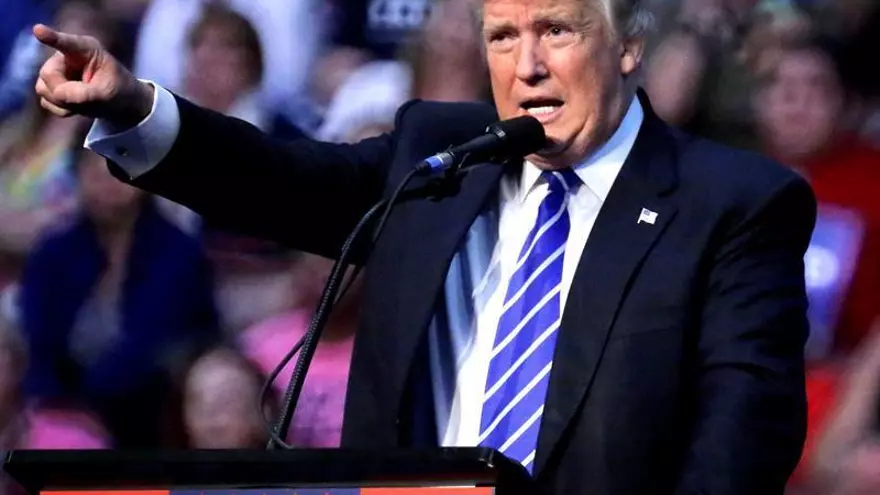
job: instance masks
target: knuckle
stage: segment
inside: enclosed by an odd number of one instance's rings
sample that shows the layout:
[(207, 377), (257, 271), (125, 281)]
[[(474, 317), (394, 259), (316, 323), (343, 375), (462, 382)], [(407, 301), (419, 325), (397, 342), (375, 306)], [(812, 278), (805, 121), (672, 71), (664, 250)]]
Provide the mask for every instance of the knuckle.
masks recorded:
[(91, 35), (82, 35), (80, 38), (81, 43), (85, 48), (95, 50), (100, 50), (102, 46), (99, 40), (95, 37)]

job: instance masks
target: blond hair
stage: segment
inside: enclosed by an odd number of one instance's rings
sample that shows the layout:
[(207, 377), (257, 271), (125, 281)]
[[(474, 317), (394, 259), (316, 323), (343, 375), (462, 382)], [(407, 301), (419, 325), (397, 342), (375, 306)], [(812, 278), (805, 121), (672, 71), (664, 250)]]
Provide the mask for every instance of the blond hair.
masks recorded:
[[(580, 0), (584, 2), (599, 2), (603, 12), (615, 35), (622, 39), (645, 37), (654, 27), (654, 17), (648, 6), (648, 0)], [(475, 11), (475, 16), (478, 26), (482, 27), (482, 2), (479, 2)]]

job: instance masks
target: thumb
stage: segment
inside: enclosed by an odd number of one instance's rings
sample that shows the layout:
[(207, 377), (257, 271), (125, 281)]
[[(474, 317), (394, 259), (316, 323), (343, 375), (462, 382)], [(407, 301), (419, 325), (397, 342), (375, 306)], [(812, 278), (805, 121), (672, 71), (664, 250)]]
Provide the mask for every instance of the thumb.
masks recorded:
[(33, 33), (37, 40), (43, 44), (59, 51), (68, 56), (78, 56), (86, 58), (94, 51), (95, 47), (89, 38), (84, 36), (62, 33), (42, 24), (37, 24), (33, 29)]

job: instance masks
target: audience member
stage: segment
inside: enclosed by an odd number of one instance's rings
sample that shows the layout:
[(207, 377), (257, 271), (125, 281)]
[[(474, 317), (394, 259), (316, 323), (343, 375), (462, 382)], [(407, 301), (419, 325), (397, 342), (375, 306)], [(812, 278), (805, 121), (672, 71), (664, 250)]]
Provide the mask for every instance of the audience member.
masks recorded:
[[(195, 449), (256, 449), (264, 447), (269, 438), (257, 405), (260, 391), (266, 378), (234, 348), (215, 345), (195, 358), (184, 374), (182, 409), (186, 448)], [(267, 420), (274, 421), (274, 401), (265, 407), (264, 414)]]
[(173, 226), (156, 209), (150, 197), (113, 179), (99, 156), (82, 149), (76, 165), (82, 211), (75, 219), (48, 232), (28, 257), (21, 288), (22, 326), (29, 348), (29, 363), (24, 390), (30, 406), (39, 409), (56, 407), (92, 410), (98, 413), (119, 448), (159, 447), (162, 405), (167, 395), (166, 362), (178, 346), (214, 335), (217, 323), (212, 296), (212, 281), (209, 266), (197, 242)]
[[(240, 235), (167, 201), (148, 198), (111, 180), (95, 156), (77, 150), (85, 120), (50, 118), (31, 96), (36, 69), (47, 54), (29, 33), (28, 24), (54, 16), (59, 30), (96, 36), (125, 60), (132, 58), (137, 76), (154, 80), (204, 106), (243, 119), (284, 140), (307, 134), (329, 141), (350, 142), (391, 130), (396, 108), (410, 98), (469, 102), (488, 98), (480, 31), (472, 14), (478, 0), (5, 0), (0, 26), (0, 144), (0, 288), (6, 315), (23, 317), (0, 325), (0, 449), (138, 447), (261, 448), (268, 439), (255, 403), (264, 378), (307, 330), (331, 262)], [(649, 54), (645, 84), (656, 110), (668, 120), (698, 134), (761, 151), (798, 170), (810, 181), (820, 202), (819, 216), (805, 264), (810, 301), (811, 336), (807, 345), (809, 428), (805, 457), (791, 484), (792, 493), (823, 495), (880, 493), (880, 329), (880, 284), (880, 153), (869, 141), (880, 143), (880, 89), (868, 62), (875, 44), (880, 7), (870, 0), (644, 0), (662, 11), (659, 48)], [(356, 287), (336, 310), (318, 347), (287, 441), (304, 448), (337, 446), (359, 295)], [(211, 343), (194, 358), (186, 360), (177, 401), (171, 400), (172, 369), (194, 341)], [(265, 416), (273, 420), (294, 366), (289, 364), (276, 382)], [(843, 42), (840, 51), (806, 36), (820, 30)], [(179, 419), (180, 441), (165, 439), (170, 413)], [(238, 346), (216, 346), (221, 327)], [(175, 228), (173, 222), (197, 235), (203, 245)], [(0, 477), (0, 495), (12, 491)]]
[(24, 373), (26, 360), (25, 348), (20, 336), (16, 330), (4, 320), (0, 318), (0, 451), (16, 448), (22, 444), (20, 439), (24, 431), (23, 427), (22, 404), (20, 392), (21, 381)]
[(758, 0), (682, 0), (675, 25), (654, 50), (646, 67), (646, 88), (656, 112), (664, 119), (693, 133), (739, 147), (752, 148), (756, 146), (749, 100), (754, 85), (744, 51), (746, 35), (752, 18), (752, 11)]
[[(352, 47), (341, 46), (330, 50), (317, 61), (312, 76), (309, 81), (309, 96), (313, 104), (323, 113), (330, 112), (327, 108), (338, 95), (340, 89), (349, 79), (353, 73), (373, 59), (369, 53), (363, 50)], [(330, 117), (323, 115), (325, 119)]]
[(765, 152), (802, 173), (812, 185), (819, 204), (817, 221), (810, 247), (805, 257), (806, 279), (809, 300), (810, 335), (807, 345), (808, 369), (807, 380), (808, 410), (808, 430), (804, 459), (793, 477), (793, 484), (803, 483), (804, 472), (814, 453), (817, 436), (823, 428), (836, 397), (840, 371), (837, 361), (855, 348), (880, 314), (880, 179), (880, 154), (849, 132), (842, 123), (847, 100), (833, 47), (820, 40), (807, 39), (774, 48), (773, 63), (754, 99), (759, 132)]
[[(299, 447), (334, 447), (339, 445), (341, 435), (342, 415), (348, 378), (349, 365), (359, 308), (359, 280), (335, 308), (327, 324), (308, 372), (286, 441)], [(294, 279), (298, 286), (298, 298), (289, 310), (259, 323), (245, 331), (242, 337), (242, 346), (247, 357), (258, 366), (262, 373), (268, 376), (287, 353), (305, 334), (332, 263), (328, 260), (304, 253), (294, 269)], [(290, 381), (295, 363), (295, 357), (274, 382), (276, 394), (282, 398)]]
[[(32, 91), (35, 76), (28, 85), (30, 89), (27, 106), (17, 117), (9, 119), (0, 130), (0, 287), (4, 287), (18, 277), (24, 256), (44, 229), (72, 211), (75, 206), (75, 192), (69, 167), (74, 149), (81, 146), (79, 140), (83, 127), (89, 123), (82, 118), (60, 119), (41, 109)], [(79, 34), (91, 34), (104, 43), (112, 44), (113, 32), (107, 18), (92, 2), (85, 0), (67, 0), (58, 11), (55, 21), (60, 28)]]
[(880, 327), (876, 327), (871, 336), (863, 341), (862, 346), (854, 355), (840, 394), (840, 399), (832, 412), (819, 441), (817, 449), (810, 465), (814, 493), (825, 495), (866, 495), (880, 493), (880, 436), (878, 410), (880, 402)]
[(282, 108), (290, 105), (304, 93), (308, 76), (325, 38), (324, 16), (314, 0), (228, 0), (224, 2), (213, 0), (151, 0), (139, 31), (134, 59), (134, 72), (136, 76), (155, 81), (172, 90), (180, 91), (183, 87), (187, 37), (191, 27), (202, 14), (206, 5), (227, 5), (244, 16), (255, 26), (265, 53), (266, 78), (262, 81), (260, 96), (263, 103)]
[[(39, 410), (26, 410), (21, 392), (22, 381), (27, 364), (27, 356), (25, 346), (20, 334), (7, 320), (0, 318), (0, 452), (15, 449), (96, 449), (107, 448), (109, 444), (106, 433), (92, 417), (80, 411), (55, 409)], [(25, 495), (24, 490), (6, 476), (0, 468), (0, 495)]]
[[(20, 391), (20, 382), (24, 372), (26, 357), (24, 347), (19, 335), (4, 320), (0, 319), (0, 453), (22, 447), (25, 427)], [(24, 491), (0, 469), (0, 495), (23, 495)]]
[[(864, 142), (841, 124), (846, 110), (847, 95), (839, 74), (836, 52), (830, 44), (812, 39), (785, 46), (779, 53), (774, 66), (754, 100), (760, 134), (765, 152), (802, 173), (812, 185), (822, 210), (817, 223), (817, 232), (822, 232), (826, 220), (837, 226), (832, 244), (839, 247), (840, 253), (831, 252), (834, 258), (828, 267), (834, 274), (844, 276), (842, 280), (826, 281), (843, 285), (841, 309), (831, 313), (834, 351), (848, 352), (856, 346), (880, 314), (880, 189), (880, 151)], [(857, 260), (851, 282), (846, 281), (847, 263)]]
[(375, 135), (390, 131), (393, 127), (395, 116), (398, 108), (407, 100), (411, 98), (412, 76), (410, 68), (401, 62), (382, 60), (369, 62), (351, 72), (334, 94), (326, 110), (324, 121), (315, 134), (318, 139), (336, 142), (354, 142), (356, 137), (365, 133)]
[(487, 68), (484, 61), (482, 35), (473, 15), (479, 1), (469, 0), (437, 0), (431, 16), (409, 45), (404, 60), (411, 65), (413, 74), (411, 97), (427, 100), (446, 101), (491, 101)]
[[(187, 40), (188, 54), (184, 79), (184, 95), (201, 105), (246, 121), (283, 139), (294, 139), (303, 135), (298, 129), (286, 123), (284, 118), (266, 108), (256, 95), (264, 73), (263, 54), (257, 31), (245, 17), (230, 9), (217, 5), (208, 5), (191, 29)], [(201, 224), (201, 236), (214, 265), (222, 326), (229, 334), (234, 334), (250, 324), (279, 310), (287, 295), (280, 287), (285, 283), (290, 254), (288, 249), (274, 243), (240, 235), (217, 224), (210, 218), (203, 218)]]

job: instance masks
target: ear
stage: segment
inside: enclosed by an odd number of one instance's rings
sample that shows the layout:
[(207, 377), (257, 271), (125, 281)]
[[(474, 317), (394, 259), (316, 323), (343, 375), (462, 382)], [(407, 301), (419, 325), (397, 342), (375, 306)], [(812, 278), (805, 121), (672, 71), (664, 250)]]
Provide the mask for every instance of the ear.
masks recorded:
[(625, 76), (631, 75), (640, 66), (644, 48), (644, 39), (640, 37), (634, 37), (624, 40), (621, 46), (621, 58), (620, 63), (621, 73)]

